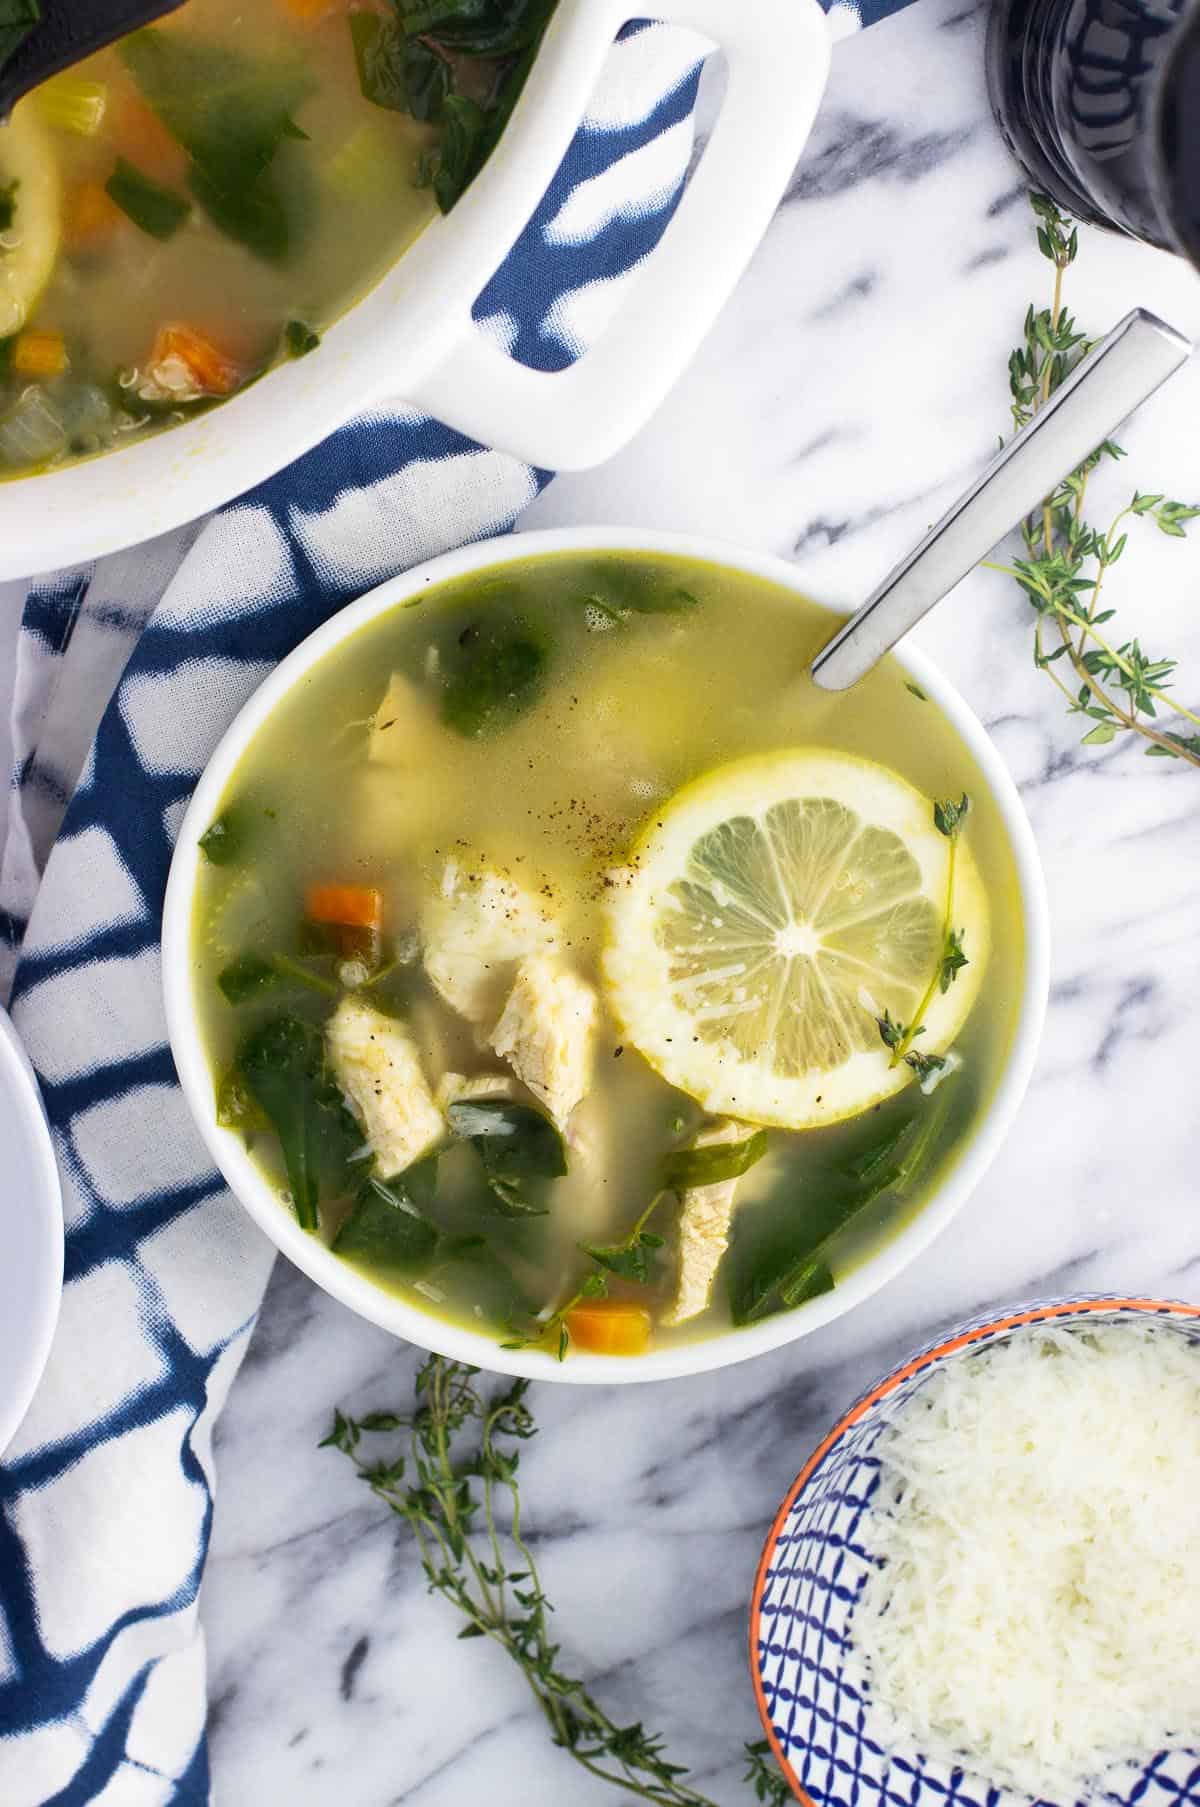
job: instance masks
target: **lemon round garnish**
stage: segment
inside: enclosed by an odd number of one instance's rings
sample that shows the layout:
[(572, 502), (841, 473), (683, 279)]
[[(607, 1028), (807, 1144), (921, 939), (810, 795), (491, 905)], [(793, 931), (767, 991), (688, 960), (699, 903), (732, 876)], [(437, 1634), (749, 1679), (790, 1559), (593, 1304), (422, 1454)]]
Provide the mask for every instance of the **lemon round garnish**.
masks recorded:
[[(835, 752), (798, 750), (741, 760), (712, 772), (679, 792), (646, 821), (624, 870), (612, 876), (604, 970), (612, 1007), (626, 1037), (667, 1080), (714, 1112), (796, 1130), (859, 1113), (913, 1080), (914, 1072), (883, 1045), (877, 1018), (909, 1025), (942, 961), (951, 842), (934, 824), (933, 802), (894, 772), (865, 759)], [(936, 984), (913, 1048), (925, 1055), (946, 1053), (977, 997), (988, 953), (989, 917), (986, 896), (968, 845), (969, 827), (956, 841), (950, 920), (969, 962), (944, 992)]]
[(53, 271), (60, 242), (60, 184), (53, 151), (28, 99), (16, 107), (8, 123), (0, 127), (0, 225), (0, 339), (16, 334), (25, 324)]

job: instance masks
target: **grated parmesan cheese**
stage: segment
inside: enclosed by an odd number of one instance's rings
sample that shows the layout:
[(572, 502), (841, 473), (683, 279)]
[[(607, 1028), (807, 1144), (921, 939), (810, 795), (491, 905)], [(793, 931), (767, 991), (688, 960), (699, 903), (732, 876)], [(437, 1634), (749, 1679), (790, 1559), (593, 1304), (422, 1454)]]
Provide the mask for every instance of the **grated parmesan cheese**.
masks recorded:
[(1142, 1764), (1162, 1749), (1200, 1746), (1200, 1346), (1169, 1326), (1125, 1323), (1078, 1329), (1039, 1327), (945, 1366), (906, 1402), (874, 1448), (882, 1464), (879, 1489), (860, 1527), (860, 1543), (875, 1562), (853, 1614), (851, 1677), (867, 1695), (867, 1734), (890, 1752), (964, 1768), (1027, 1796), (1068, 1803), (1104, 1789), (1097, 1778), (1120, 1763)]

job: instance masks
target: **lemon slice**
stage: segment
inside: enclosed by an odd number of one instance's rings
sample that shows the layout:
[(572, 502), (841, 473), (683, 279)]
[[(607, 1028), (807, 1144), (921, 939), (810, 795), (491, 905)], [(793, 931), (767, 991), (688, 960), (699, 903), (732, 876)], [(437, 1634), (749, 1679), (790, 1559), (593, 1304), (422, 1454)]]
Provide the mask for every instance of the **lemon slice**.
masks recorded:
[[(951, 842), (935, 827), (932, 802), (894, 772), (864, 759), (829, 751), (789, 751), (727, 764), (681, 791), (647, 820), (625, 869), (612, 877), (604, 970), (613, 1009), (627, 1038), (668, 1081), (719, 1114), (796, 1129), (855, 1115), (915, 1078), (907, 1064), (893, 1065), (876, 1020), (886, 1010), (900, 1024), (910, 1024), (942, 959)], [(976, 999), (987, 958), (990, 925), (986, 896), (968, 845), (969, 825), (956, 844), (951, 918), (969, 962), (944, 993), (936, 985), (915, 1047), (925, 1054), (946, 1053)]]
[(45, 131), (27, 100), (15, 108), (8, 123), (0, 127), (0, 194), (7, 202), (0, 224), (7, 220), (0, 232), (0, 340), (21, 330), (52, 274), (60, 242), (60, 186), (55, 159)]

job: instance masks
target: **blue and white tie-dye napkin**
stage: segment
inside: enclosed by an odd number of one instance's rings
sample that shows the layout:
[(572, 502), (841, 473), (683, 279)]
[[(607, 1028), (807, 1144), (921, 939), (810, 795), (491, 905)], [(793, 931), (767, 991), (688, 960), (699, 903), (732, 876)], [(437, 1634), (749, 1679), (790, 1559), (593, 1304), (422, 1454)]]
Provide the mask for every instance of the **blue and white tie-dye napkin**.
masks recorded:
[[(201, 1807), (208, 1799), (203, 1648), (196, 1608), (213, 1510), (212, 1427), (247, 1346), (273, 1252), (223, 1186), (185, 1112), (166, 1043), (159, 979), (158, 923), (174, 833), (197, 776), (225, 727), (271, 666), (338, 607), (387, 575), (472, 538), (508, 529), (548, 478), (513, 459), (481, 448), (397, 403), (356, 421), (266, 485), (202, 523), (135, 550), (37, 583), (26, 596), (18, 653), (10, 823), (0, 870), (0, 980), (43, 1087), (64, 1188), (68, 1245), (62, 1315), (49, 1366), (30, 1413), (0, 1467), (0, 1800), (4, 1807)], [(593, 300), (602, 285), (615, 306), (623, 277), (653, 245), (674, 208), (692, 150), (696, 41), (658, 26), (631, 30), (614, 49), (601, 92), (539, 214), (475, 310), (531, 365), (557, 369), (583, 349), (570, 322), (601, 326)], [(860, 23), (859, 9), (837, 0), (838, 27)], [(572, 234), (552, 231), (569, 200)]]

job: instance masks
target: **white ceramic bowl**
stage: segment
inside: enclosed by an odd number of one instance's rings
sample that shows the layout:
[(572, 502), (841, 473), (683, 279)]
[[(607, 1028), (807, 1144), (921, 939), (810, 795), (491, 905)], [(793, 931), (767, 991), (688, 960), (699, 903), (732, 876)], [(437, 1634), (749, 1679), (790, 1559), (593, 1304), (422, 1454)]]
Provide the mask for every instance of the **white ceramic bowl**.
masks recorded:
[[(682, 371), (749, 261), (775, 211), (810, 130), (827, 76), (831, 40), (818, 0), (561, 0), (517, 108), (496, 152), (449, 217), (435, 219), (378, 285), (329, 330), (309, 357), (283, 364), (238, 396), (183, 426), (73, 466), (0, 484), (0, 579), (73, 563), (159, 535), (235, 497), (303, 454), (357, 412), (390, 398), (402, 398), (474, 438), (546, 469), (575, 469), (602, 462), (644, 425)], [(576, 364), (557, 374), (537, 372), (513, 361), (472, 322), (471, 307), (536, 210), (570, 144), (618, 31), (632, 18), (648, 17), (695, 29), (724, 51), (729, 82), (714, 133), (658, 248), (637, 271), (611, 326)]]
[(4, 1254), (0, 1266), (0, 1454), (5, 1449), (25, 1415), (48, 1357), (61, 1299), (64, 1243), (61, 1191), (52, 1145), (33, 1071), (7, 1014), (0, 1008), (0, 1246)]
[(913, 1220), (826, 1296), (792, 1312), (700, 1342), (620, 1360), (578, 1353), (562, 1364), (544, 1352), (500, 1350), (494, 1338), (442, 1321), (379, 1289), (298, 1226), (251, 1160), (239, 1135), (220, 1129), (215, 1121), (212, 1071), (199, 1035), (193, 990), (195, 970), (191, 947), (192, 903), (200, 859), (198, 840), (214, 818), (230, 778), (247, 748), (276, 705), (311, 668), (370, 621), (445, 581), (544, 554), (603, 550), (672, 554), (733, 568), (804, 594), (792, 567), (779, 559), (714, 541), (637, 529), (568, 529), (482, 542), (433, 560), (374, 589), (319, 628), (270, 675), (232, 723), (200, 780), (181, 827), (167, 888), (163, 924), (164, 989), (170, 1040), (185, 1098), (211, 1153), (242, 1203), (277, 1246), (325, 1290), (373, 1322), (415, 1343), (488, 1369), (572, 1382), (611, 1382), (673, 1377), (725, 1366), (797, 1339), (864, 1301), (916, 1258), (959, 1209), (1001, 1145), (1028, 1082), (1040, 1037), (1048, 986), (1048, 919), (1042, 875), (1032, 833), (1014, 784), (981, 724), (935, 667), (914, 650), (897, 654), (903, 667), (949, 719), (978, 764), (1009, 836), (1018, 877), (1026, 943), (1025, 973), (1017, 1028), (994, 1096), (945, 1182)]

